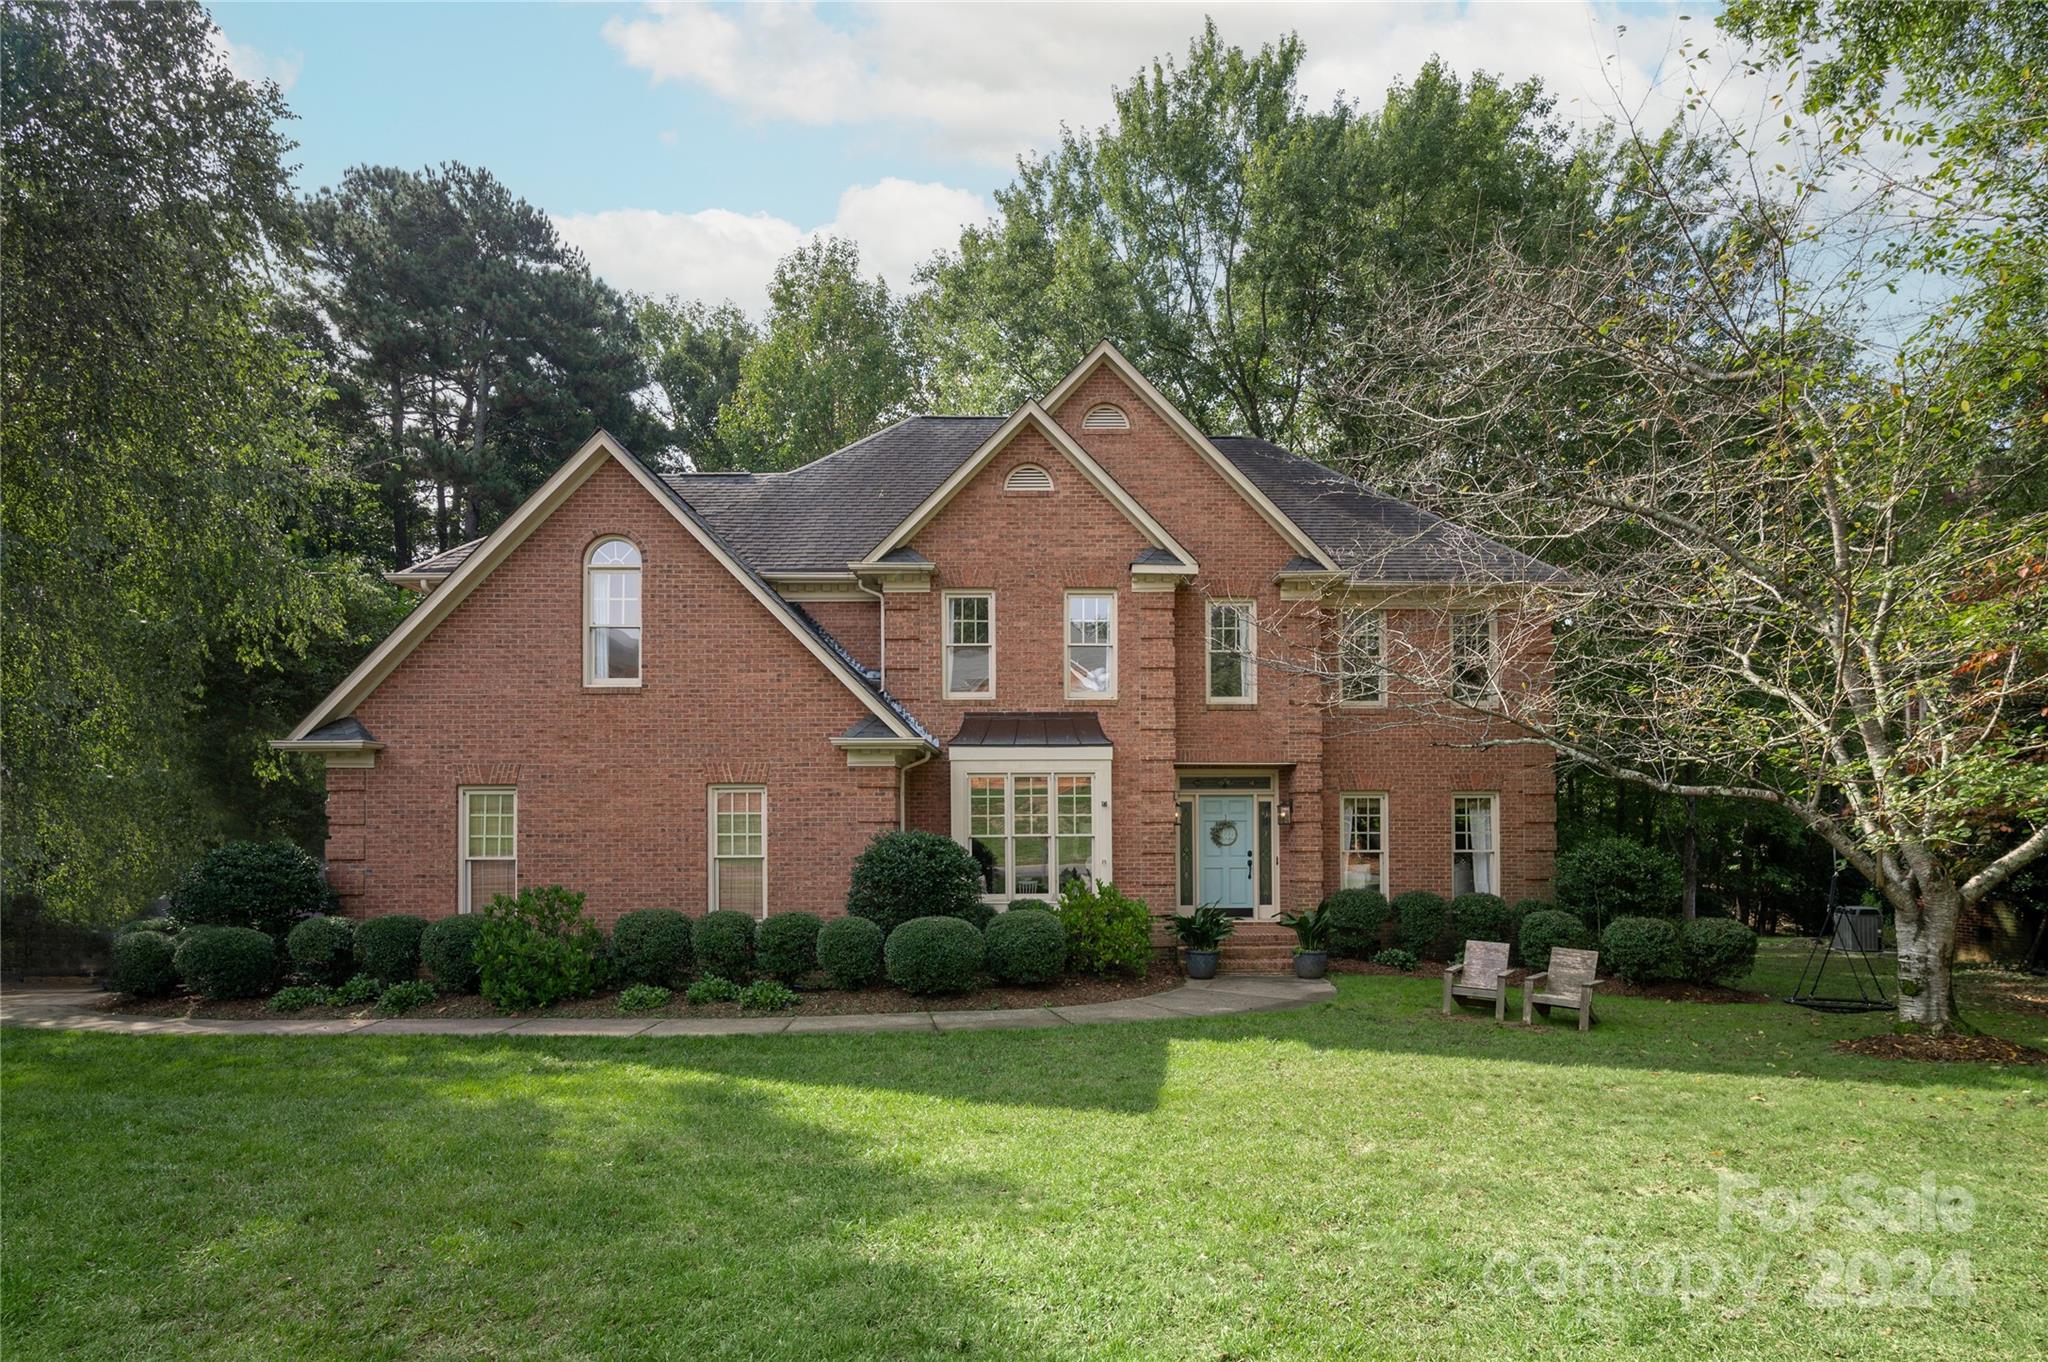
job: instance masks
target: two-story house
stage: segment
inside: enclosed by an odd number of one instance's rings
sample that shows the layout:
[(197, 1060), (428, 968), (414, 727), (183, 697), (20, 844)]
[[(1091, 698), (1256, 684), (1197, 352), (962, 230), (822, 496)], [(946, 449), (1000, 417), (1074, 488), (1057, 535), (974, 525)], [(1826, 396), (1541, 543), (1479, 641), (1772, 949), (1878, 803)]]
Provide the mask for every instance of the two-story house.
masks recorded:
[(1541, 684), (1548, 657), (1523, 645), (1502, 657), (1499, 584), (1548, 579), (1544, 565), (1261, 440), (1204, 435), (1107, 343), (1046, 394), (1006, 416), (912, 418), (785, 474), (659, 474), (599, 433), (493, 533), (392, 575), (427, 594), (412, 614), (277, 747), (326, 758), (329, 873), (348, 912), (455, 914), (522, 884), (559, 883), (584, 892), (599, 922), (640, 907), (841, 912), (854, 856), (876, 832), (904, 826), (945, 833), (974, 851), (991, 901), (1054, 896), (1070, 876), (1113, 881), (1157, 908), (1208, 902), (1262, 920), (1346, 886), (1545, 895), (1554, 851), (1554, 779), (1542, 749), (1473, 742), (1489, 724), (1407, 704), (1392, 647), (1445, 654), (1469, 685)]

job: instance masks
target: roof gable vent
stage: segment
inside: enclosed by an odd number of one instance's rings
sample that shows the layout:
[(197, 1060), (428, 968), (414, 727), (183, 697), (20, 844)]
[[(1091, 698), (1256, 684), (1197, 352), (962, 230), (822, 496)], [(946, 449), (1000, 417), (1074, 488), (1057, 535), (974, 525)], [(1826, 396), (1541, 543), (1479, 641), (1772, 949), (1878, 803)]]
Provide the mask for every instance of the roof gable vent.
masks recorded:
[(1086, 413), (1080, 427), (1086, 431), (1130, 430), (1129, 418), (1123, 409), (1113, 404), (1103, 403), (1095, 406)]
[(1005, 479), (1004, 488), (1005, 492), (1049, 492), (1053, 490), (1053, 481), (1048, 471), (1042, 466), (1031, 463), (1023, 463), (1012, 469)]

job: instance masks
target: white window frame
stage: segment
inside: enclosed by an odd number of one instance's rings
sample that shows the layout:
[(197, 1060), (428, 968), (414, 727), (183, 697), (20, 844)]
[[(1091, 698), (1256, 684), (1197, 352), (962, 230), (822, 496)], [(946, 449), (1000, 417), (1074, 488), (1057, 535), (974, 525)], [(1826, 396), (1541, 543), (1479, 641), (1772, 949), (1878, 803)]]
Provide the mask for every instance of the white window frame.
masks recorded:
[[(1062, 653), (1063, 685), (1065, 697), (1070, 700), (1087, 701), (1104, 701), (1117, 699), (1118, 693), (1118, 599), (1115, 590), (1069, 590), (1063, 596), (1061, 629), (1064, 641)], [(1081, 644), (1077, 646), (1107, 646), (1107, 686), (1101, 691), (1077, 690), (1072, 687), (1073, 674), (1072, 651), (1077, 644), (1073, 636), (1072, 604), (1076, 598), (1108, 600), (1108, 637), (1106, 645)]]
[[(1338, 703), (1341, 708), (1358, 709), (1383, 709), (1387, 703), (1386, 634), (1386, 611), (1378, 608), (1351, 607), (1343, 610), (1339, 617), (1337, 648)], [(1368, 655), (1351, 647), (1352, 632), (1363, 622), (1369, 622), (1374, 636), (1374, 647)], [(1346, 693), (1348, 683), (1369, 675), (1376, 681), (1376, 693), (1373, 698), (1361, 699), (1350, 698)], [(1371, 659), (1371, 669), (1353, 671), (1353, 663), (1365, 658)]]
[[(1372, 888), (1390, 899), (1390, 797), (1386, 792), (1363, 791), (1346, 791), (1339, 796), (1339, 823), (1337, 839), (1339, 852), (1339, 889)], [(1378, 840), (1379, 882), (1377, 886), (1354, 885), (1350, 881), (1350, 827), (1351, 807), (1354, 803), (1369, 800), (1378, 805)]]
[[(951, 776), (951, 823), (953, 839), (971, 852), (973, 843), (969, 788), (973, 776), (1000, 776), (1004, 778), (1005, 838), (1010, 847), (1005, 872), (1005, 893), (983, 893), (983, 901), (1002, 909), (1016, 898), (1058, 899), (1059, 778), (1081, 774), (1091, 778), (1091, 877), (1098, 886), (1113, 879), (1113, 822), (1112, 777), (1113, 749), (1098, 747), (1079, 749), (1046, 748), (954, 747), (947, 753)], [(1051, 823), (1048, 852), (1048, 892), (1019, 895), (1009, 891), (1014, 884), (1014, 778), (1048, 776)]]
[[(629, 689), (642, 687), (646, 664), (646, 645), (644, 582), (644, 555), (635, 541), (623, 535), (612, 534), (601, 537), (586, 549), (583, 560), (582, 588), (583, 602), (583, 677), (586, 688)], [(636, 582), (635, 602), (639, 607), (641, 624), (633, 626), (639, 633), (640, 645), (636, 675), (630, 678), (598, 677), (596, 631), (602, 627), (594, 617), (594, 586), (599, 576), (621, 575), (631, 573)], [(637, 561), (630, 567), (597, 565), (592, 561), (601, 549), (613, 543), (625, 545), (633, 550)]]
[[(1454, 702), (1471, 708), (1490, 709), (1497, 707), (1500, 696), (1500, 676), (1498, 630), (1498, 611), (1488, 607), (1455, 609), (1450, 612), (1446, 632), (1446, 639), (1449, 665), (1449, 695)], [(1457, 622), (1460, 617), (1483, 616), (1486, 622), (1485, 656), (1483, 660), (1484, 675), (1480, 694), (1475, 698), (1461, 692), (1459, 682), (1459, 654), (1457, 640)]]
[[(758, 859), (760, 863), (761, 901), (757, 909), (742, 909), (759, 920), (767, 917), (770, 900), (767, 871), (769, 840), (768, 800), (766, 786), (759, 784), (723, 784), (707, 787), (707, 904), (710, 911), (720, 911), (718, 866), (721, 860)], [(721, 856), (718, 847), (719, 797), (732, 794), (752, 794), (760, 797), (760, 835), (761, 849), (759, 857)]]
[[(963, 591), (942, 592), (941, 641), (941, 680), (943, 697), (948, 700), (985, 701), (994, 699), (997, 691), (997, 618), (996, 593), (992, 591)], [(957, 692), (952, 689), (952, 662), (955, 648), (982, 647), (988, 648), (988, 687), (982, 691)], [(953, 601), (978, 598), (987, 602), (988, 640), (986, 644), (956, 643), (953, 636)]]
[[(1463, 792), (1452, 795), (1451, 844), (1451, 885), (1454, 897), (1457, 891), (1456, 865), (1460, 855), (1484, 856), (1488, 864), (1490, 887), (1480, 887), (1476, 860), (1472, 891), (1499, 895), (1501, 886), (1500, 833), (1501, 800), (1497, 792)], [(1469, 801), (1484, 801), (1489, 807), (1488, 825), (1490, 844), (1483, 848), (1476, 847), (1461, 849), (1458, 844), (1458, 823), (1460, 806)]]
[[(518, 792), (516, 786), (490, 786), (458, 787), (458, 914), (471, 914), (482, 906), (471, 903), (470, 866), (475, 861), (511, 860), (513, 867), (513, 893), (517, 893), (519, 880)], [(470, 804), (472, 797), (480, 795), (506, 795), (512, 798), (512, 855), (508, 857), (472, 856), (470, 852)]]
[[(1206, 701), (1213, 706), (1251, 706), (1257, 704), (1257, 671), (1254, 642), (1256, 631), (1256, 602), (1250, 599), (1232, 598), (1214, 598), (1205, 602), (1205, 646), (1203, 658)], [(1242, 611), (1243, 629), (1242, 655), (1244, 670), (1245, 692), (1242, 696), (1220, 696), (1213, 692), (1214, 677), (1213, 660), (1216, 654), (1216, 612), (1224, 607)]]

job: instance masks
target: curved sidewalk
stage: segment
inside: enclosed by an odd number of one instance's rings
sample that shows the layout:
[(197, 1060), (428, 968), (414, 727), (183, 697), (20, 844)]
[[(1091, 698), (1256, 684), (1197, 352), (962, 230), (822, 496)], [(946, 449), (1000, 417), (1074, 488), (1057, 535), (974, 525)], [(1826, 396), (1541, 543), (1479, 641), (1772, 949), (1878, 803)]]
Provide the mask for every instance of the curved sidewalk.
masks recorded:
[(0, 994), (0, 1024), (115, 1034), (220, 1035), (382, 1035), (675, 1036), (962, 1031), (1061, 1027), (1076, 1024), (1152, 1021), (1297, 1009), (1334, 998), (1336, 989), (1329, 981), (1263, 976), (1225, 976), (1138, 998), (1082, 1005), (1039, 1008), (743, 1018), (391, 1018), (217, 1020), (143, 1017), (108, 1012), (92, 1004), (109, 996), (96, 989), (14, 987)]

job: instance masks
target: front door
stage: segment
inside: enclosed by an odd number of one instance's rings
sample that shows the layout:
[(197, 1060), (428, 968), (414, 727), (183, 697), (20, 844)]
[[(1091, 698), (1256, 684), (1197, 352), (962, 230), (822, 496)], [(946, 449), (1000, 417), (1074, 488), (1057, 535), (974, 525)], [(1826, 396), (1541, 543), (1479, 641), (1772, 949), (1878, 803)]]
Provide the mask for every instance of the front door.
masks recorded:
[(1204, 796), (1198, 801), (1197, 854), (1200, 868), (1199, 903), (1212, 903), (1228, 912), (1249, 914), (1255, 909), (1254, 872), (1256, 845), (1253, 822), (1254, 802), (1250, 796)]

